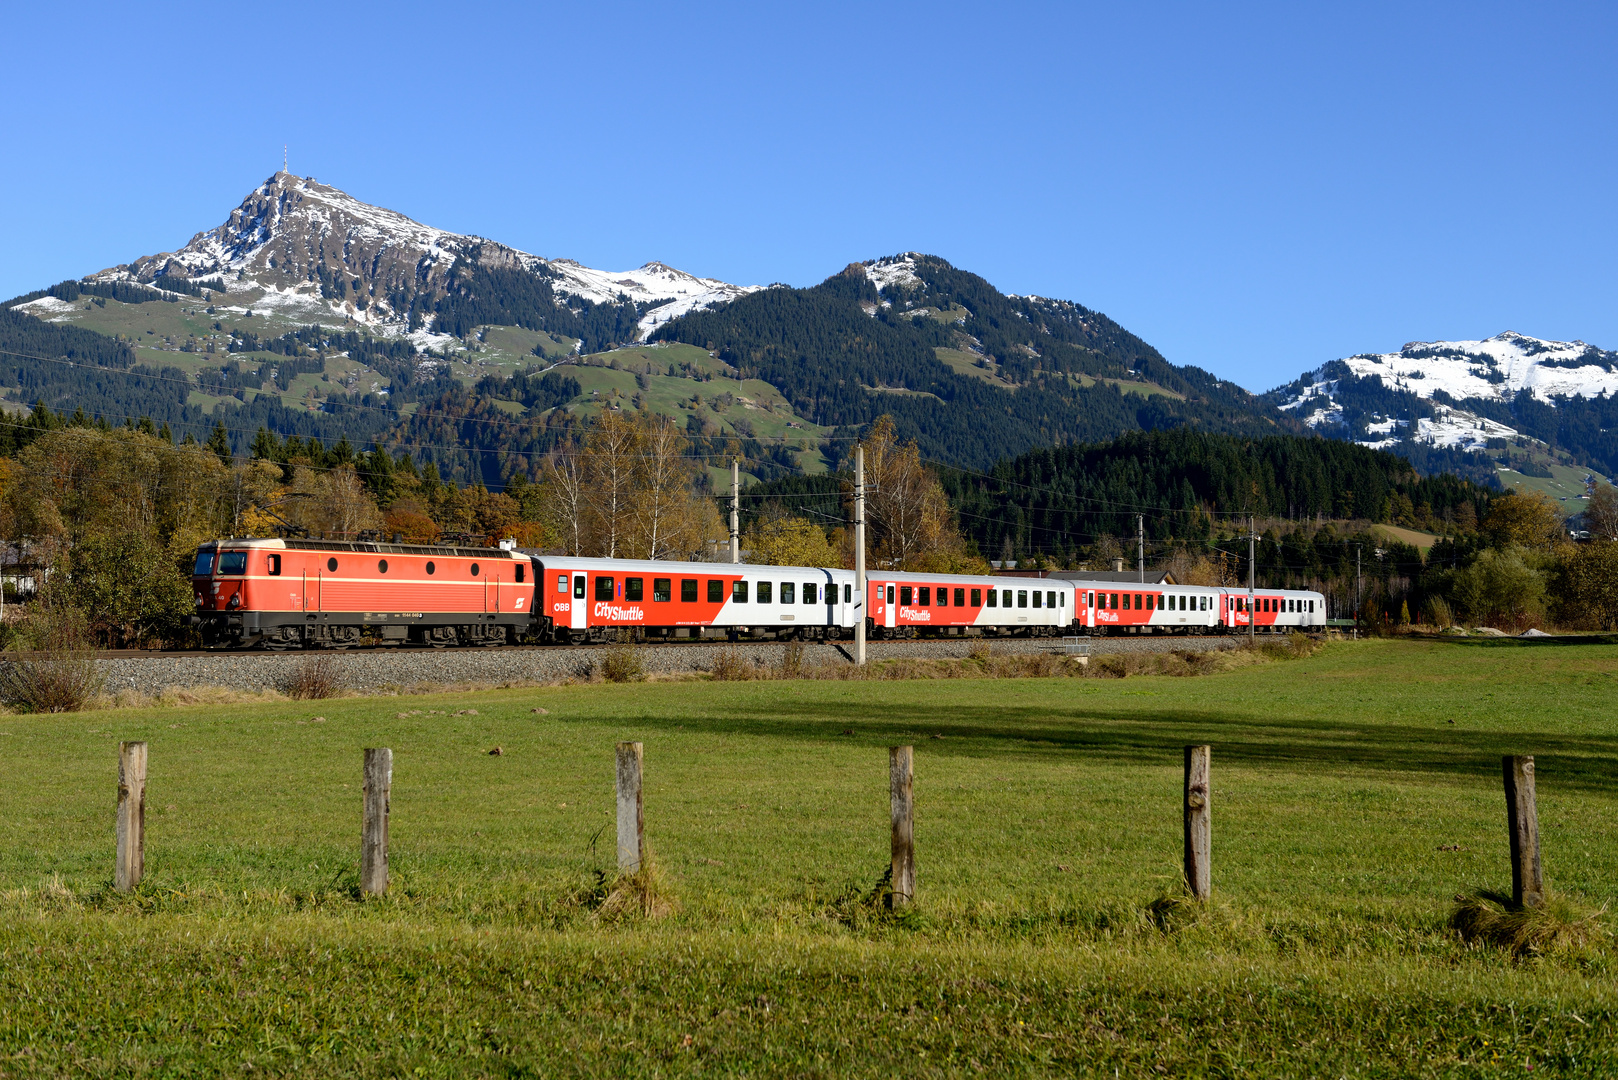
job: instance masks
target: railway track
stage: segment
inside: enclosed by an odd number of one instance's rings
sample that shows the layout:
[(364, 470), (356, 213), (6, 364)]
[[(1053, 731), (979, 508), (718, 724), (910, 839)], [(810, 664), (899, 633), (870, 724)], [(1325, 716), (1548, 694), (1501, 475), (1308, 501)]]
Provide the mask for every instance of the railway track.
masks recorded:
[[(150, 650), (100, 650), (95, 654), (98, 659), (178, 658), (195, 657), (269, 657), (288, 658), (319, 655), (344, 656), (418, 654), (426, 656), (461, 655), (506, 655), (524, 653), (552, 654), (608, 650), (618, 646), (612, 642), (599, 642), (574, 645), (433, 646), (412, 644), (369, 645), (346, 648), (272, 650), (261, 648)], [(969, 645), (980, 641), (996, 646), (1063, 648), (1062, 637), (1032, 638), (942, 637), (892, 640), (869, 640), (868, 651), (878, 653), (900, 647), (928, 644), (943, 645)], [(776, 641), (744, 641), (732, 643), (721, 640), (686, 640), (635, 643), (636, 650), (683, 650), (722, 647), (745, 649), (778, 648), (787, 643)], [(1135, 641), (1237, 641), (1247, 635), (1203, 634), (1094, 636), (1084, 639), (1092, 643)], [(832, 642), (808, 642), (803, 644), (851, 652), (854, 642), (850, 639)], [(24, 655), (0, 652), (0, 659)]]

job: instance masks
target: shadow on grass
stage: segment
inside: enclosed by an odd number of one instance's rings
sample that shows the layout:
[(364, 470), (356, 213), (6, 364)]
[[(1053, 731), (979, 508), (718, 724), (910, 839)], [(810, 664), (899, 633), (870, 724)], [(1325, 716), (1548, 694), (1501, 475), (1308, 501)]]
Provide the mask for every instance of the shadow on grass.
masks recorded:
[(710, 717), (686, 715), (675, 718), (646, 715), (622, 718), (645, 728), (733, 735), (760, 735), (886, 746), (913, 742), (931, 754), (971, 756), (1008, 751), (1056, 757), (1079, 754), (1087, 759), (1134, 765), (1178, 765), (1185, 744), (1211, 743), (1222, 762), (1251, 766), (1280, 766), (1297, 770), (1345, 766), (1463, 778), (1489, 778), (1498, 783), (1502, 754), (1533, 753), (1542, 784), (1618, 794), (1618, 740), (1538, 731), (1444, 733), (1427, 726), (1377, 724), (1362, 731), (1329, 722), (1304, 720), (1270, 723), (1208, 710), (1167, 709), (1151, 720), (1091, 711), (1056, 713), (1045, 707), (997, 706), (993, 725), (985, 724), (981, 705), (953, 707), (930, 702), (924, 712), (901, 706), (863, 702), (853, 727), (847, 714), (832, 716), (824, 707), (779, 702), (768, 716)]

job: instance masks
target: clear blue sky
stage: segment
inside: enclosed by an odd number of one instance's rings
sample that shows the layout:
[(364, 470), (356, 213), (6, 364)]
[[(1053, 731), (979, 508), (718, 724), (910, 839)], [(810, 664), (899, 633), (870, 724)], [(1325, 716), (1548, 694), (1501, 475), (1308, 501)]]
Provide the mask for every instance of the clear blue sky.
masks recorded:
[(1611, 4), (1167, 5), (541, 5), (429, 4), (284, 6), (177, 3), (7, 7), (7, 63), (0, 73), (7, 167), (0, 171), (0, 296), (183, 245), (194, 232), (214, 226), (291, 151), (291, 168), (428, 223), (613, 270), (655, 259), (732, 282), (812, 284), (853, 261), (911, 249), (937, 254), (1009, 291), (1067, 298), (1108, 313), (1168, 356), (1263, 390), (1337, 355), (1394, 349), (1407, 340), (1488, 336), (1506, 329), (1618, 348), (1615, 165), (1617, 7)]

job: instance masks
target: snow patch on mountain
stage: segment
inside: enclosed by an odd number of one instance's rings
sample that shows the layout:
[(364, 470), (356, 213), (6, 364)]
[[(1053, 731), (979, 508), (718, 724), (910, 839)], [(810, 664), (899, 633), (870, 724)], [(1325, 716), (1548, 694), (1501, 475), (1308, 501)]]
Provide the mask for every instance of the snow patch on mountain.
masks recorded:
[(906, 252), (899, 255), (877, 259), (863, 264), (868, 278), (879, 291), (894, 286), (907, 287), (918, 283), (920, 279), (916, 271), (915, 259), (918, 253), (914, 252)]
[(1618, 392), (1618, 354), (1601, 351), (1581, 341), (1566, 342), (1542, 340), (1508, 331), (1483, 341), (1409, 342), (1398, 353), (1362, 354), (1342, 360), (1355, 376), (1379, 378), (1389, 388), (1413, 393), (1425, 400), (1440, 390), (1456, 400), (1475, 398), (1508, 402), (1526, 388), (1541, 402), (1552, 403), (1555, 397), (1594, 397)]
[(547, 264), (556, 276), (552, 287), (598, 303), (616, 301), (620, 295), (641, 303), (667, 301), (642, 318), (638, 324), (643, 336), (649, 335), (656, 326), (696, 310), (719, 305), (760, 290), (761, 286), (737, 286), (715, 279), (701, 278), (655, 261), (631, 271), (609, 272), (591, 269), (569, 259), (556, 259)]

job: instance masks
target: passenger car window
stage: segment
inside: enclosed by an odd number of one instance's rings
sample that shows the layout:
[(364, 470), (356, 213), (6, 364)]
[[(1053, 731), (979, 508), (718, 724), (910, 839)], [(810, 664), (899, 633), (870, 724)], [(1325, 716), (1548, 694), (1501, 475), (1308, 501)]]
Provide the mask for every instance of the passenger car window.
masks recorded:
[[(693, 603), (698, 601), (698, 579), (682, 579), (681, 586), (681, 601), (687, 603)], [(722, 586), (721, 581), (709, 581), (709, 601), (714, 602), (722, 602), (722, 588), (717, 589), (713, 586)]]
[(1053, 591), (1047, 591), (1046, 596), (1046, 601), (1047, 607), (1052, 607), (1057, 606), (1055, 600), (1056, 602), (1057, 593)]
[(930, 606), (930, 587), (923, 586), (918, 589), (919, 595), (918, 606)]
[[(758, 582), (757, 587), (757, 602), (762, 603), (772, 602), (773, 582)], [(789, 583), (782, 583), (781, 588), (781, 603), (793, 603), (793, 586)]]
[(802, 587), (802, 602), (806, 605), (816, 604), (818, 592), (816, 583), (804, 583)]
[(1026, 608), (1028, 605), (1028, 594), (1026, 590), (1017, 590), (1017, 608)]
[(558, 574), (556, 581), (556, 593), (565, 595), (568, 591), (568, 576), (565, 574)]
[(965, 588), (956, 588), (954, 591), (954, 602), (957, 607), (965, 606), (966, 592)]
[(247, 561), (247, 553), (243, 551), (230, 551), (222, 553), (219, 557), (219, 574), (224, 575), (241, 575), (245, 573)]
[(744, 580), (739, 580), (733, 583), (732, 596), (732, 601), (736, 603), (748, 603), (748, 583)]
[(1001, 594), (1002, 606), (1009, 608), (1012, 604), (1011, 596), (1012, 596), (1011, 590), (1001, 590)]
[(971, 594), (971, 606), (978, 607), (982, 605), (982, 590), (975, 588), (970, 590)]
[(639, 577), (626, 577), (625, 582), (624, 599), (631, 601), (640, 601), (644, 599), (644, 579)]
[[(908, 606), (912, 604), (913, 600), (913, 591), (911, 586), (902, 586), (899, 590), (900, 601), (901, 606)], [(889, 600), (892, 601), (892, 585), (889, 588)]]
[(613, 577), (607, 576), (597, 576), (594, 581), (595, 586), (594, 599), (599, 602), (612, 601), (615, 597), (615, 582)]
[[(709, 603), (722, 603), (724, 598), (723, 594), (724, 590), (723, 581), (719, 579), (709, 579), (707, 585), (707, 598)], [(694, 601), (696, 598), (694, 591), (690, 599)]]
[(1035, 608), (1041, 608), (1041, 591), (1035, 590), (1032, 594), (1032, 606)]
[(844, 584), (843, 589), (843, 603), (852, 603), (851, 593), (852, 589), (851, 584)]
[(670, 602), (672, 594), (672, 579), (654, 578), (653, 587), (653, 602)]

